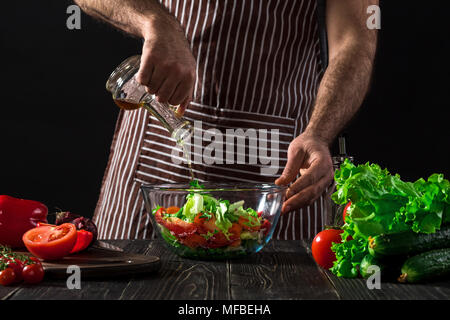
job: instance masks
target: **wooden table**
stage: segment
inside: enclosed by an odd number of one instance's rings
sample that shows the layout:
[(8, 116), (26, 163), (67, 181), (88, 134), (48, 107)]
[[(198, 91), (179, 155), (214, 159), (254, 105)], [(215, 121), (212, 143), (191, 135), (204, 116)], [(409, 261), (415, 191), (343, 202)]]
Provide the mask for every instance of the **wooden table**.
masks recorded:
[(161, 257), (161, 269), (157, 272), (138, 276), (107, 279), (82, 279), (81, 289), (67, 290), (65, 279), (46, 279), (37, 286), (24, 285), (9, 287), (0, 287), (0, 299), (161, 299), (206, 300), (267, 300), (321, 299), (450, 299), (450, 281), (435, 282), (431, 284), (414, 285), (391, 283), (381, 283), (381, 289), (368, 289), (364, 279), (341, 279), (317, 267), (311, 257), (307, 243), (303, 241), (272, 241), (259, 253), (239, 260), (223, 261), (197, 261), (180, 258), (164, 247), (160, 241), (132, 240), (115, 240), (110, 242), (122, 248), (127, 252), (155, 255)]

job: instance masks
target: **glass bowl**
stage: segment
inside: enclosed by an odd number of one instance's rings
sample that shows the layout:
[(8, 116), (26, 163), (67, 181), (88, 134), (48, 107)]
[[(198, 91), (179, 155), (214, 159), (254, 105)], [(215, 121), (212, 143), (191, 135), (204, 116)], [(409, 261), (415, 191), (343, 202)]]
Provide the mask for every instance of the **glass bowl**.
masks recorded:
[(153, 227), (169, 248), (180, 256), (195, 259), (227, 259), (245, 256), (259, 251), (268, 243), (271, 238), (279, 219), (286, 188), (275, 184), (209, 183), (194, 187), (187, 184), (168, 183), (155, 185), (145, 185), (141, 186), (147, 212), (150, 214)]

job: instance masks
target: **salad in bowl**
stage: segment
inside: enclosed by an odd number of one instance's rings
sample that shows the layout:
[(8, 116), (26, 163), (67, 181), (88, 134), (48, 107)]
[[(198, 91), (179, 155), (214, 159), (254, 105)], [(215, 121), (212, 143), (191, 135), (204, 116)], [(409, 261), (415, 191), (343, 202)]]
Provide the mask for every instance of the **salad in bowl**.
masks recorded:
[(238, 184), (202, 185), (196, 181), (192, 181), (189, 186), (178, 184), (150, 185), (142, 186), (147, 211), (150, 215), (154, 227), (168, 246), (182, 257), (205, 259), (224, 259), (244, 256), (261, 250), (271, 237), (281, 212), (281, 207), (285, 188), (271, 184), (251, 185)]

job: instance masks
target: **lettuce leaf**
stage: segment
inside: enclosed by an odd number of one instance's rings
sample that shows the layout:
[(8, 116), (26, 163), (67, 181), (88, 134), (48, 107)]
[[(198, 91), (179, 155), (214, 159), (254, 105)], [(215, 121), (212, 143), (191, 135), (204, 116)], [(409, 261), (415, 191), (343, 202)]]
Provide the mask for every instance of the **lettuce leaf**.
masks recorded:
[(347, 211), (346, 223), (343, 227), (342, 242), (334, 245), (332, 249), (336, 254), (337, 260), (331, 269), (337, 276), (352, 277), (358, 276), (355, 272), (367, 250), (368, 238), (381, 234), (393, 233), (410, 230), (423, 233), (433, 233), (440, 229), (442, 224), (450, 222), (450, 183), (440, 174), (433, 174), (427, 180), (420, 179), (413, 183), (402, 181), (399, 175), (391, 175), (387, 169), (381, 169), (380, 165), (368, 163), (356, 166), (347, 159), (335, 173), (336, 191), (332, 196), (332, 200), (339, 205), (345, 205), (351, 200), (352, 204)]

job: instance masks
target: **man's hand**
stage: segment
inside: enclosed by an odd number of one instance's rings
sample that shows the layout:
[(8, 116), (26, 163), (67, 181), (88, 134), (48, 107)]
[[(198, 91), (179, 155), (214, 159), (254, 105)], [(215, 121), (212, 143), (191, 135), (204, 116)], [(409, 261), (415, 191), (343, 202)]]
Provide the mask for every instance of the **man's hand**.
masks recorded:
[(163, 103), (167, 102), (173, 105), (181, 105), (178, 109), (178, 113), (183, 114), (192, 99), (195, 81), (196, 69), (196, 62), (191, 52), (187, 41), (181, 29), (174, 19), (159, 19), (148, 24), (148, 30), (145, 34), (145, 40), (142, 51), (140, 68), (137, 74), (137, 81), (146, 87), (147, 92), (156, 95), (158, 101)]
[[(286, 193), (286, 200), (282, 209), (283, 214), (312, 204), (324, 191), (330, 184), (333, 178), (334, 173), (330, 154), (328, 144), (319, 137), (303, 133), (291, 142), (288, 151), (288, 160), (285, 168), (281, 176), (274, 182), (278, 185), (285, 185), (291, 184)], [(295, 179), (299, 172), (301, 175), (296, 181)]]
[(140, 69), (137, 75), (137, 81), (146, 86), (149, 93), (155, 94), (160, 102), (168, 102), (173, 105), (180, 105), (177, 111), (182, 115), (192, 99), (195, 82), (196, 70), (196, 62), (191, 52), (183, 31), (177, 20), (156, 0), (74, 0), (87, 13), (111, 24), (121, 30), (144, 39), (144, 43), (142, 51)]

